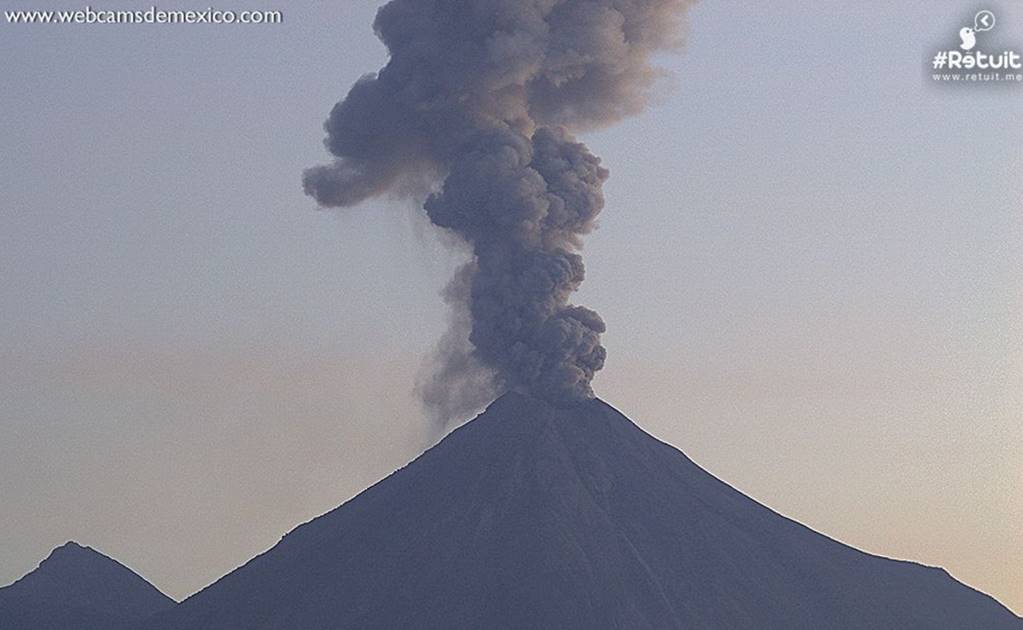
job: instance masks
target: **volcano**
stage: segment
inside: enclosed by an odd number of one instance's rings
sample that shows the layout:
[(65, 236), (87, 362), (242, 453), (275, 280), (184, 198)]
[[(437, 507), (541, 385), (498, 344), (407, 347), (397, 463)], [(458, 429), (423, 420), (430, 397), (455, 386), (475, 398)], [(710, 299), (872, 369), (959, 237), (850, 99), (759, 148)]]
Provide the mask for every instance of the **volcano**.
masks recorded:
[(943, 570), (869, 555), (830, 539), (768, 509), (705, 472), (674, 447), (654, 439), (606, 403), (596, 399), (558, 408), (518, 393), (508, 393), (413, 462), (334, 510), (295, 529), (271, 549), (145, 625), (147, 630), (255, 629), (633, 629), (952, 629), (1023, 630), (1023, 621), (991, 598), (956, 581)]
[(69, 542), (52, 551), (39, 567), (11, 585), (0, 589), (0, 628), (7, 630), (125, 630), (137, 627), (141, 620), (174, 606), (175, 602), (125, 566), (91, 548)]

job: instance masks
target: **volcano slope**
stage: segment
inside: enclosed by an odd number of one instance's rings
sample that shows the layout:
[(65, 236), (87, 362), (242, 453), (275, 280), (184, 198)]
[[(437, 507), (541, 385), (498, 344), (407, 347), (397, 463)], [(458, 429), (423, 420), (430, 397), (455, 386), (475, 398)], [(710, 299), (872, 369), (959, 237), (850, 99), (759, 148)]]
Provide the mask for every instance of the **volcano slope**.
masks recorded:
[(952, 629), (1023, 630), (1023, 621), (991, 598), (954, 580), (944, 570), (869, 555), (830, 539), (768, 509), (705, 472), (676, 449), (649, 436), (619, 412), (597, 398), (560, 409), (518, 393), (507, 394), (413, 462), (334, 510), (295, 529), (271, 549), (145, 625), (148, 630), (255, 629), (604, 629)]

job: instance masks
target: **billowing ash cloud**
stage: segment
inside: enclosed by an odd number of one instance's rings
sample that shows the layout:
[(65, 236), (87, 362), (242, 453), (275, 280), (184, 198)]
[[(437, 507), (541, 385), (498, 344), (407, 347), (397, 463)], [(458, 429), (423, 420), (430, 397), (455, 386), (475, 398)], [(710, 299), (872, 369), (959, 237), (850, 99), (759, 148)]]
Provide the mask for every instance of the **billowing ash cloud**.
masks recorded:
[(580, 251), (581, 237), (592, 230), (603, 203), (601, 188), (609, 173), (570, 132), (606, 125), (643, 108), (648, 89), (658, 74), (648, 62), (652, 53), (678, 44), (688, 0), (393, 0), (378, 11), (374, 29), (390, 50), (390, 60), (379, 73), (363, 76), (328, 116), (326, 146), (337, 160), (305, 171), (304, 187), (322, 206), (345, 207), (427, 176), (438, 176), (440, 185), (424, 204), (432, 223), (455, 232), (471, 246), (474, 256), (447, 288), (446, 298), (454, 310), (452, 327), (439, 346), (435, 374), (419, 388), (426, 403), (440, 415), (450, 417), (477, 409), (501, 389), (520, 388), (555, 402), (592, 397), (591, 380), (606, 358), (599, 336), (606, 328), (598, 313), (568, 301), (585, 277)]

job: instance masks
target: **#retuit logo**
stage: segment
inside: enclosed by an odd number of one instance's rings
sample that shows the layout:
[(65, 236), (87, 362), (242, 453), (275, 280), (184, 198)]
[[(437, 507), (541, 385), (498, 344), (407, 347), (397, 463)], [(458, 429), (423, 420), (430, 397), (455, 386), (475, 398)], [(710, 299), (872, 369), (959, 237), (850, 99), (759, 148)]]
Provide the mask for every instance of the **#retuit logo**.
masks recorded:
[(958, 31), (958, 45), (939, 50), (930, 58), (931, 80), (937, 82), (988, 82), (1018, 84), (1023, 83), (1023, 60), (1017, 49), (984, 44), (989, 34), (995, 27), (998, 20), (992, 11), (985, 9), (977, 12), (974, 16), (972, 23), (961, 27)]

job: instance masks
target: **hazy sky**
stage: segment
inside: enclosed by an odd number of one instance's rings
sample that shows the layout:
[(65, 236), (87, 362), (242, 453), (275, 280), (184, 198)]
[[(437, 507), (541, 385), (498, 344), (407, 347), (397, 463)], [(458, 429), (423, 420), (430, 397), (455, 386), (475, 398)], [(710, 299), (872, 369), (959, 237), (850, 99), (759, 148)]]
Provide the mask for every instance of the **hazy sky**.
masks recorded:
[[(324, 161), (322, 121), (356, 78), (383, 65), (386, 52), (370, 30), (377, 1), (223, 5), (223, 9), (282, 8), (285, 24), (277, 26), (17, 26), (0, 24), (0, 584), (15, 580), (68, 538), (93, 546), (133, 567), (173, 597), (183, 598), (272, 545), (293, 526), (332, 508), (415, 456), (432, 439), (412, 393), (417, 371), (446, 323), (438, 293), (459, 261), (409, 203), (384, 198), (341, 213), (320, 213), (301, 192), (301, 169)], [(662, 58), (671, 73), (648, 113), (584, 139), (612, 171), (600, 229), (586, 240), (587, 281), (577, 299), (607, 319), (608, 363), (593, 384), (601, 397), (748, 495), (826, 534), (874, 553), (938, 565), (1023, 613), (1023, 100), (1023, 87), (929, 86), (923, 65), (928, 52), (959, 43), (955, 35), (978, 7), (966, 2), (870, 3), (757, 3), (706, 0), (693, 11), (685, 54)], [(1023, 49), (1023, 6), (1005, 2), (992, 35)]]

